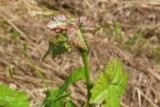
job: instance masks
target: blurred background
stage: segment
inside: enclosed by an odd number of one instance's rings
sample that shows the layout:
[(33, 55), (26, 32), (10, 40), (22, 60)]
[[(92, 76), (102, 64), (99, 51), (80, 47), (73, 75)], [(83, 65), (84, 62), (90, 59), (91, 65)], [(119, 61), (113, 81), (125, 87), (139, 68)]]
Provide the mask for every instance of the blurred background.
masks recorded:
[[(89, 55), (90, 67), (92, 75), (92, 79), (96, 79), (98, 73), (102, 71), (107, 63), (112, 58), (117, 58), (121, 59), (125, 68), (129, 73), (129, 81), (126, 94), (122, 98), (121, 103), (121, 107), (160, 107), (160, 68), (159, 64), (160, 60), (160, 0), (0, 0), (0, 82), (8, 84), (11, 87), (22, 90), (28, 93), (28, 95), (32, 102), (33, 107), (37, 104), (41, 103), (45, 97), (46, 88), (43, 82), (37, 72), (41, 72), (45, 79), (48, 83), (50, 88), (60, 86), (72, 71), (73, 70), (83, 64), (76, 49), (73, 50), (71, 54), (66, 53), (54, 59), (54, 60), (49, 56), (42, 62), (41, 60), (43, 56), (48, 48), (48, 41), (55, 36), (55, 33), (46, 28), (46, 22), (54, 12), (60, 12), (73, 17), (77, 17), (83, 15), (93, 18), (99, 25), (108, 24), (110, 25), (106, 28), (100, 29), (94, 37), (93, 43)], [(80, 81), (69, 88), (73, 91), (72, 98), (77, 105), (85, 101), (86, 93), (84, 81)]]

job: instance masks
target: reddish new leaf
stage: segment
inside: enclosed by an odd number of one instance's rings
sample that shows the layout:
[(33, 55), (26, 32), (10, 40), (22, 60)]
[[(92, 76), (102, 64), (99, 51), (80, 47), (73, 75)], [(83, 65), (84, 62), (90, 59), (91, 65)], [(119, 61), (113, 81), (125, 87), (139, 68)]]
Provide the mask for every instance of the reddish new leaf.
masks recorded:
[(67, 17), (66, 16), (62, 14), (59, 14), (54, 16), (48, 21), (47, 26), (48, 28), (55, 31), (56, 32), (62, 31), (67, 29)]
[(68, 33), (67, 36), (68, 34), (68, 39), (69, 43), (73, 44), (74, 46), (80, 49), (87, 50), (88, 50), (87, 45), (82, 34), (82, 32), (78, 29), (74, 29), (73, 31)]
[(79, 17), (79, 21), (80, 22), (76, 23), (77, 21), (74, 19), (67, 17), (66, 16), (62, 14), (60, 14), (53, 16), (48, 22), (47, 27), (56, 32), (62, 32), (67, 34), (67, 36), (69, 43), (74, 45), (76, 47), (80, 49), (86, 50), (90, 47), (90, 43), (92, 40), (93, 35), (92, 34), (95, 30), (95, 25), (94, 21), (90, 19), (87, 17), (83, 16)]
[(81, 29), (83, 32), (84, 33), (93, 33), (95, 30), (95, 22), (91, 19), (89, 19), (89, 18), (85, 16), (81, 16), (80, 18), (79, 16), (79, 23), (81, 27)]
[(86, 44), (88, 48), (89, 48), (91, 44), (93, 41), (93, 34), (89, 33), (83, 33), (83, 36)]

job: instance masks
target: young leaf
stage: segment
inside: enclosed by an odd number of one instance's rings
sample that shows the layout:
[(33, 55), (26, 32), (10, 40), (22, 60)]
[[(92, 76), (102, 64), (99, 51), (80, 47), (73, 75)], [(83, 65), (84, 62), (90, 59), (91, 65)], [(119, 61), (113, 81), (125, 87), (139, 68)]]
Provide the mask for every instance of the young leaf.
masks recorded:
[(62, 14), (59, 14), (54, 16), (48, 21), (47, 26), (48, 28), (55, 31), (56, 32), (58, 32), (62, 30), (65, 30), (67, 25), (67, 17), (66, 16)]
[(100, 104), (106, 101), (106, 103), (101, 106), (108, 107), (119, 107), (120, 105), (120, 97), (125, 91), (127, 83), (128, 75), (128, 73), (123, 69), (122, 64), (119, 60), (112, 60), (114, 61), (110, 61), (107, 66), (105, 72), (100, 73), (100, 74), (93, 87), (91, 90), (92, 95), (91, 96), (90, 102), (91, 104), (93, 103)]
[(76, 23), (75, 25), (75, 20), (71, 18), (66, 17), (64, 14), (59, 14), (52, 16), (52, 18), (48, 21), (47, 26), (48, 28), (55, 31), (56, 32), (60, 32), (67, 31), (65, 32), (72, 31), (73, 28), (77, 28)]
[(45, 59), (50, 52), (52, 53), (52, 57), (54, 58), (58, 55), (63, 54), (65, 52), (70, 52), (71, 50), (70, 46), (68, 45), (66, 41), (67, 41), (66, 37), (61, 34), (58, 34), (56, 39), (55, 40), (51, 40), (49, 43), (49, 46), (48, 51), (47, 51), (42, 59), (42, 60)]
[(95, 30), (95, 22), (87, 17), (85, 16), (81, 16), (80, 18), (79, 16), (79, 21), (80, 27), (83, 33), (93, 33)]
[(74, 46), (80, 49), (84, 50), (88, 50), (87, 45), (84, 39), (82, 32), (81, 33), (80, 29), (77, 29), (73, 30), (73, 31), (68, 33), (67, 36), (68, 34), (68, 39), (69, 43), (73, 44)]
[(83, 33), (83, 36), (86, 44), (88, 48), (90, 47), (92, 42), (93, 42), (93, 34), (89, 33)]
[(93, 39), (93, 35), (95, 32), (97, 28), (96, 29), (96, 25), (95, 22), (91, 19), (85, 16), (81, 16), (80, 18), (79, 16), (79, 28), (83, 36), (84, 42), (85, 40), (85, 46), (86, 44), (87, 48), (89, 48), (91, 43)]
[[(68, 78), (63, 85), (59, 88), (54, 89), (50, 90), (50, 92), (48, 93), (44, 102), (45, 107), (63, 107), (64, 103), (64, 101), (70, 94), (71, 93), (67, 92), (67, 89), (69, 85), (81, 79), (84, 79), (85, 77), (84, 72), (84, 68), (82, 67), (78, 69), (73, 72)], [(58, 106), (59, 103), (60, 106)], [(57, 105), (55, 105), (56, 103)]]
[(29, 107), (30, 103), (29, 102), (26, 94), (22, 92), (18, 91), (15, 90), (7, 87), (7, 85), (3, 84), (0, 86), (0, 107), (2, 106), (3, 107)]
[[(47, 26), (47, 27), (56, 32), (68, 34), (66, 35), (69, 43), (74, 45), (77, 48), (81, 50), (83, 50), (87, 51), (90, 46), (90, 42), (93, 40), (89, 40), (93, 37), (93, 33), (95, 32), (95, 25), (94, 21), (90, 19), (87, 17), (83, 16), (79, 17), (79, 21), (80, 22), (76, 23), (76, 20), (73, 19), (65, 16), (66, 15), (60, 14), (56, 15), (55, 15), (48, 21)], [(59, 48), (60, 46), (60, 48), (64, 47), (64, 43), (60, 43), (58, 44), (57, 42), (57, 47)], [(49, 51), (47, 51), (47, 52), (44, 57), (44, 58), (48, 55)], [(54, 51), (53, 50), (53, 54), (59, 54), (59, 51), (58, 53), (54, 53), (58, 51)], [(52, 46), (52, 43), (51, 44)], [(61, 54), (61, 51), (60, 52)]]

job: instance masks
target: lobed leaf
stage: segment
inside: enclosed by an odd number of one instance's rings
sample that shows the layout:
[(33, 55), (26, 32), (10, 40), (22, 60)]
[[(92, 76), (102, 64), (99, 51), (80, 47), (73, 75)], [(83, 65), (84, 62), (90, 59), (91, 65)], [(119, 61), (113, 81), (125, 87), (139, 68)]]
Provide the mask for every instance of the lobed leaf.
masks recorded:
[(91, 44), (93, 41), (93, 34), (89, 33), (84, 33), (83, 35), (85, 43), (87, 46), (87, 48), (90, 48)]
[(52, 18), (48, 21), (47, 25), (47, 29), (48, 28), (55, 31), (56, 32), (61, 32), (65, 31), (69, 32), (72, 31), (72, 28), (76, 28), (77, 27), (75, 23), (73, 22), (75, 22), (74, 19), (69, 18), (67, 17), (63, 14), (59, 14), (52, 16)]
[(67, 42), (67, 41), (66, 37), (62, 34), (58, 34), (56, 38), (57, 39), (52, 40), (49, 42), (49, 46), (48, 50), (43, 57), (42, 60), (45, 59), (50, 52), (52, 53), (52, 57), (54, 58), (58, 55), (63, 54), (65, 52), (70, 52), (71, 50), (70, 46)]
[(80, 27), (83, 33), (93, 33), (95, 30), (95, 22), (91, 19), (89, 19), (89, 18), (85, 16), (81, 16), (80, 18), (79, 16), (79, 21)]
[[(81, 50), (85, 50), (87, 51), (90, 46), (90, 42), (91, 42), (93, 37), (93, 33), (94, 33), (96, 29), (95, 30), (95, 25), (94, 21), (90, 19), (87, 17), (83, 16), (79, 17), (79, 21), (80, 22), (76, 23), (76, 20), (73, 19), (65, 16), (64, 14), (59, 14), (55, 15), (48, 21), (47, 26), (50, 29), (55, 31), (56, 32), (62, 33), (66, 35), (69, 43), (73, 45), (77, 48)], [(55, 55), (55, 56), (61, 53), (63, 53), (64, 48), (65, 50), (66, 43), (62, 42), (60, 42), (56, 44), (50, 43), (52, 45), (49, 47), (55, 47), (56, 49), (59, 48), (59, 50), (54, 51), (51, 53)], [(48, 50), (45, 56), (50, 52)], [(56, 47), (54, 46), (57, 45)], [(60, 50), (61, 49), (63, 50)]]
[(64, 106), (64, 102), (65, 98), (69, 96), (71, 94), (69, 93), (64, 93), (66, 92), (60, 93), (60, 88), (56, 88), (51, 90), (50, 90), (47, 95), (44, 101), (44, 107), (59, 107)]
[(48, 21), (47, 26), (48, 28), (57, 32), (62, 31), (60, 30), (65, 30), (67, 25), (66, 20), (67, 22), (67, 17), (66, 16), (62, 14), (59, 14), (54, 16)]
[(88, 50), (87, 45), (84, 39), (82, 32), (81, 33), (80, 29), (77, 29), (67, 34), (68, 36), (68, 40), (70, 44), (72, 44), (76, 47), (83, 50)]
[(28, 100), (26, 93), (14, 90), (15, 89), (7, 88), (9, 87), (5, 84), (2, 84), (0, 87), (0, 106), (5, 107), (29, 107), (30, 103)]
[(59, 88), (57, 88), (50, 90), (45, 99), (44, 104), (45, 107), (62, 107), (64, 106), (64, 102), (66, 99), (70, 94), (70, 92), (67, 92), (67, 89), (69, 85), (81, 79), (84, 79), (85, 78), (84, 69), (83, 67), (82, 67), (78, 69), (73, 72), (68, 78), (63, 85)]
[(120, 105), (120, 97), (125, 91), (127, 83), (128, 75), (128, 73), (123, 69), (122, 64), (119, 60), (112, 60), (114, 61), (110, 61), (107, 66), (105, 72), (100, 73), (97, 80), (96, 80), (94, 85), (92, 89), (91, 90), (92, 95), (91, 96), (90, 103), (94, 103), (99, 104), (103, 103), (105, 101), (107, 102), (101, 106), (106, 107), (119, 107)]

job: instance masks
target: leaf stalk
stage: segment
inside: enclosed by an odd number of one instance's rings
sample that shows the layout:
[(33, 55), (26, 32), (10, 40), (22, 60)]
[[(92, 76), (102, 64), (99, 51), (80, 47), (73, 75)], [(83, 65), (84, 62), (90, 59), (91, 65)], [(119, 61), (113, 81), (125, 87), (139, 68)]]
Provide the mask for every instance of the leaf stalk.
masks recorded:
[(85, 70), (85, 74), (87, 89), (87, 98), (88, 96), (87, 101), (86, 107), (93, 107), (91, 106), (93, 105), (89, 104), (89, 100), (91, 96), (91, 94), (90, 90), (92, 87), (90, 74), (89, 70), (88, 57), (88, 52), (86, 51), (82, 51), (81, 53), (84, 66)]

